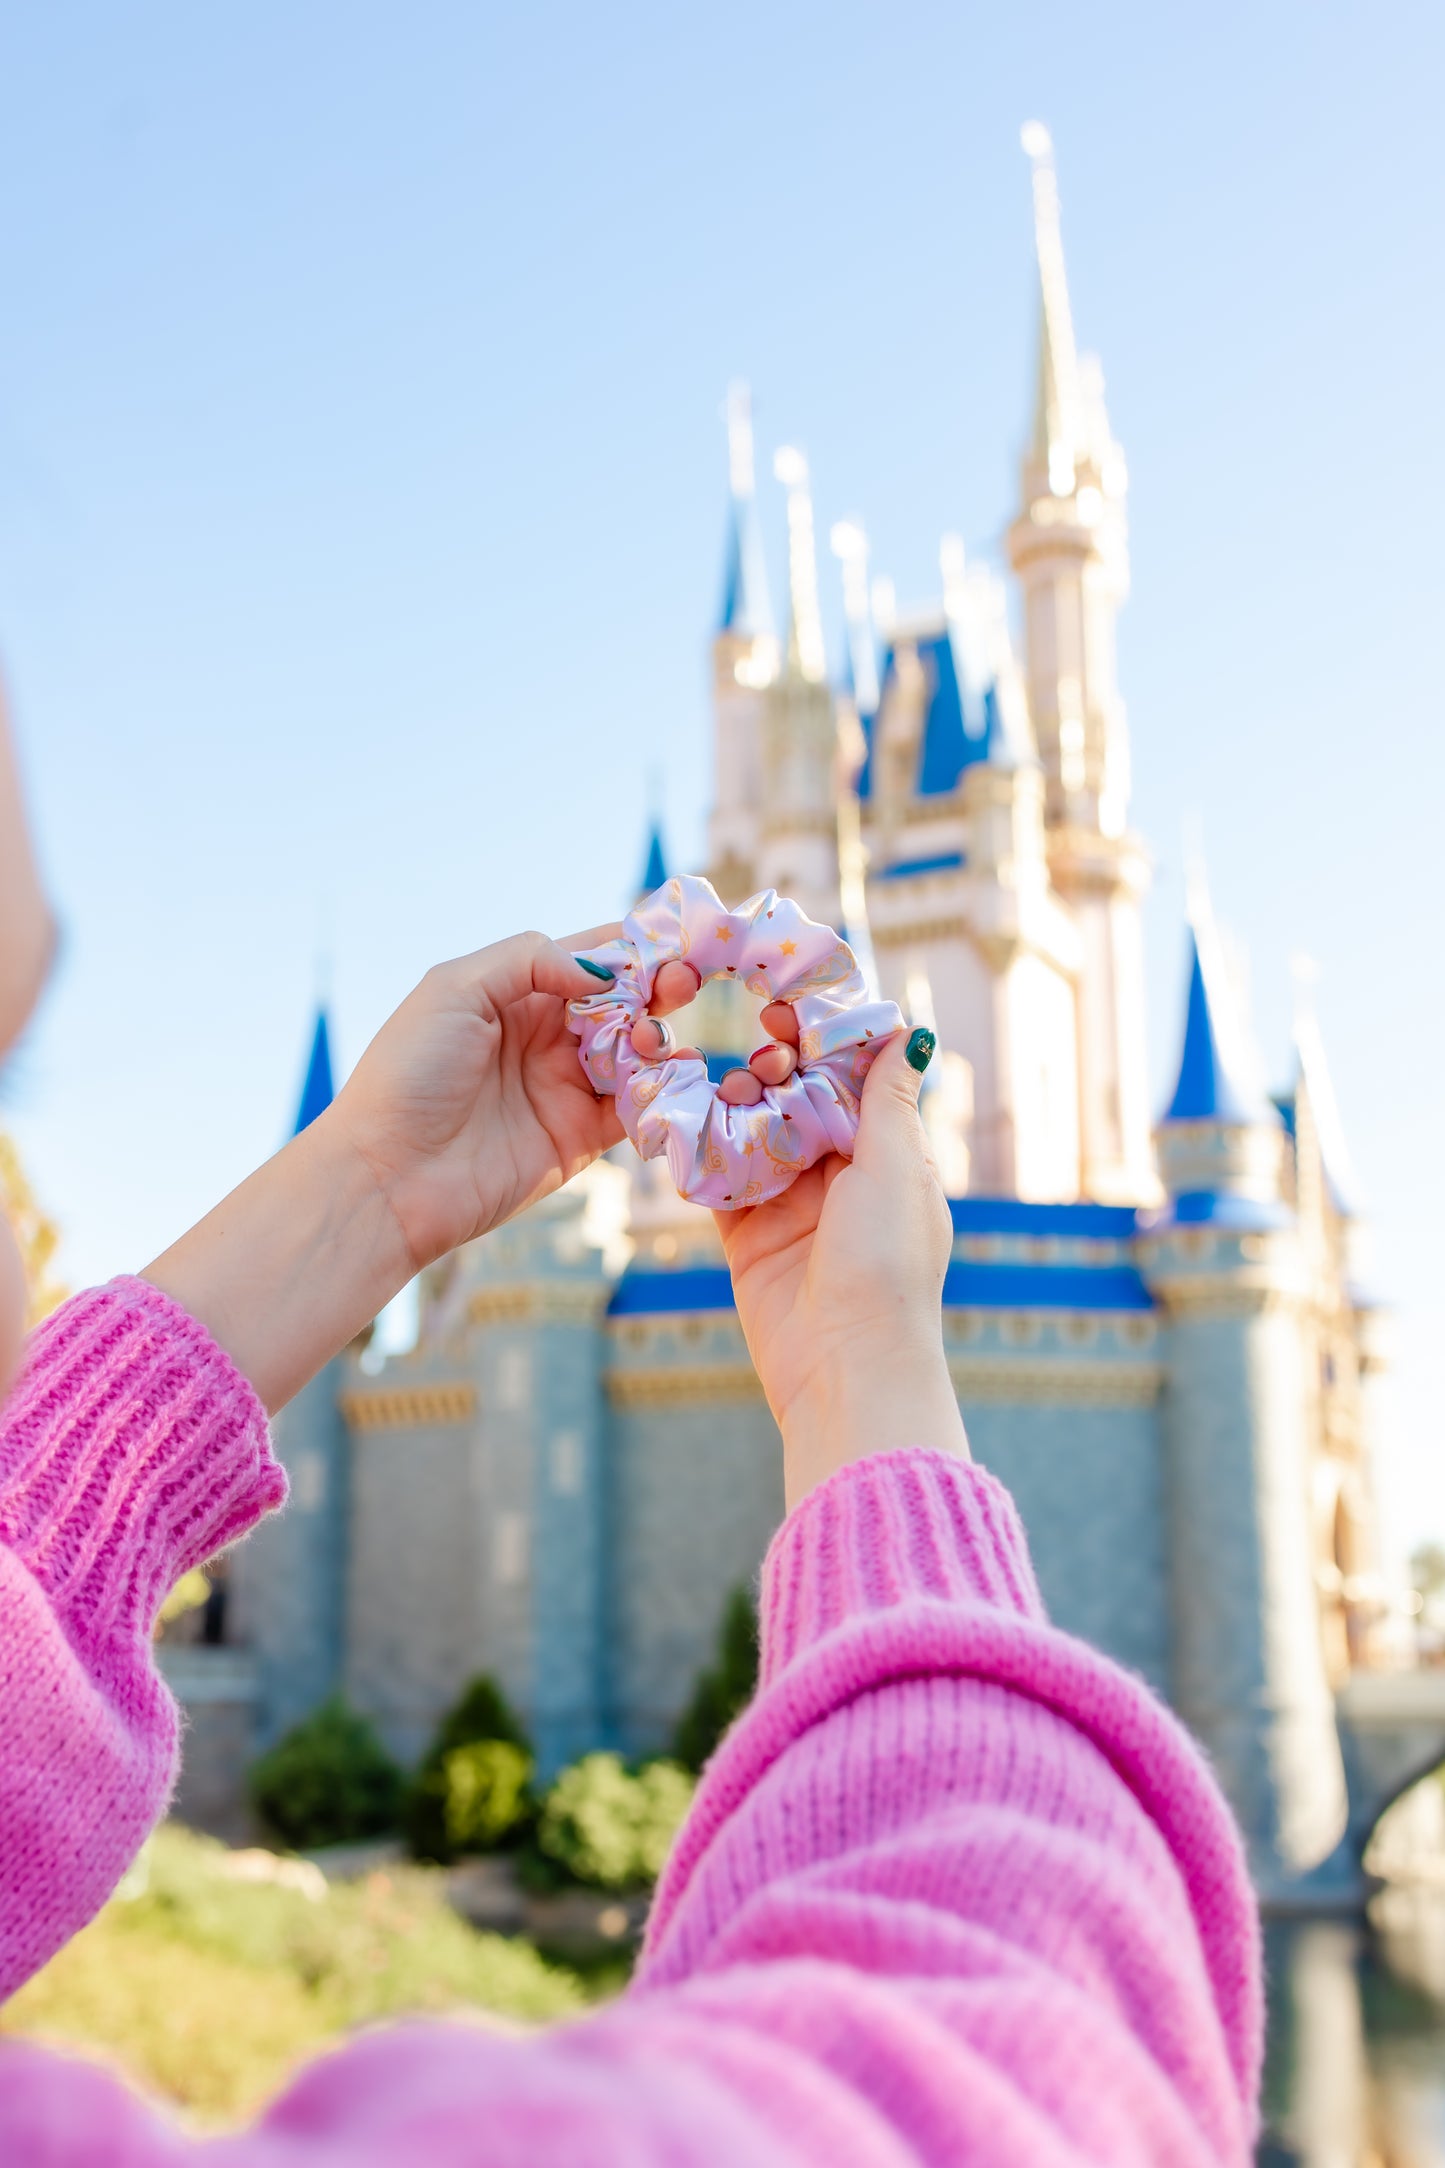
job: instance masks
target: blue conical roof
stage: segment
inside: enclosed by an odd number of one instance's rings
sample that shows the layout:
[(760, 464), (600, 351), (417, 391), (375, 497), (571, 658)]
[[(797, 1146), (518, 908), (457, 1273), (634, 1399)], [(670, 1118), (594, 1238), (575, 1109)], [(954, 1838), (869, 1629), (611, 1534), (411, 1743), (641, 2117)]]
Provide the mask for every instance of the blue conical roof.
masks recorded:
[(655, 818), (650, 827), (648, 846), (639, 894), (643, 896), (650, 895), (667, 880), (668, 875), (659, 822)]
[(334, 1092), (327, 1017), (324, 1006), (318, 1006), (309, 1059), (293, 1134), (299, 1135), (332, 1103)]
[(1197, 928), (1190, 927), (1191, 964), (1184, 1041), (1177, 1083), (1165, 1120), (1171, 1122), (1214, 1120), (1224, 1124), (1250, 1124), (1262, 1119), (1263, 1111), (1252, 1094), (1231, 1075), (1221, 1050), (1213, 997), (1205, 969)]
[(730, 501), (725, 559), (723, 597), (717, 630), (747, 638), (773, 634), (774, 626), (755, 500), (749, 495), (734, 495)]
[[(948, 628), (910, 640), (927, 677), (928, 702), (923, 721), (915, 793), (921, 797), (947, 795), (956, 789), (966, 766), (989, 756), (992, 739), (991, 711), (985, 701), (980, 730), (972, 733), (965, 720), (964, 704), (952, 634)], [(897, 676), (897, 651), (903, 640), (887, 645), (881, 660), (878, 706), (880, 710)], [(859, 779), (859, 796), (865, 800), (871, 795), (873, 718), (865, 714), (862, 718), (869, 754)]]

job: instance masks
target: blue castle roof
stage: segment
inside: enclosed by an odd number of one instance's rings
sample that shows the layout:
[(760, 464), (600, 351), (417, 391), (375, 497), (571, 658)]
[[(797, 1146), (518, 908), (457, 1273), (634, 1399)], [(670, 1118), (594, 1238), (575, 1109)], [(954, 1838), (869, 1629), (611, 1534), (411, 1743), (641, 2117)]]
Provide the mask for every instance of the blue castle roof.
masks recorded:
[(659, 821), (653, 820), (650, 826), (649, 840), (639, 893), (644, 896), (651, 894), (667, 880), (668, 875)]
[(719, 633), (731, 633), (747, 638), (773, 633), (774, 626), (760, 532), (753, 498), (734, 496), (730, 501), (725, 557), (723, 595), (718, 624)]
[[(966, 766), (993, 756), (1000, 730), (996, 688), (991, 684), (984, 689), (973, 727), (966, 713), (952, 629), (946, 628), (913, 642), (928, 685), (928, 702), (924, 719), (915, 792), (920, 796), (943, 796), (955, 791)], [(862, 718), (868, 749), (858, 782), (859, 797), (865, 800), (871, 795), (873, 742), (876, 719), (897, 677), (897, 643), (890, 643), (883, 653), (878, 709)]]
[(333, 1102), (334, 1090), (327, 1017), (324, 1006), (318, 1006), (312, 1042), (293, 1134), (300, 1135)]
[[(1152, 1310), (1154, 1303), (1140, 1274), (1127, 1260), (1109, 1259), (1107, 1251), (1099, 1263), (955, 1259), (948, 1265), (943, 1295), (945, 1308), (1054, 1311), (1137, 1312)], [(1051, 1237), (1098, 1242), (1127, 1242), (1138, 1232), (1141, 1217), (1134, 1208), (1085, 1202), (1037, 1204), (1009, 1198), (980, 1196), (949, 1200), (956, 1234)], [(660, 1315), (732, 1310), (732, 1280), (724, 1267), (698, 1266), (669, 1270), (634, 1268), (620, 1279), (608, 1307), (612, 1316)]]
[(1184, 1041), (1177, 1083), (1164, 1121), (1169, 1122), (1217, 1121), (1224, 1124), (1253, 1124), (1261, 1119), (1264, 1111), (1247, 1089), (1231, 1075), (1222, 1054), (1214, 1010), (1214, 998), (1207, 978), (1196, 929), (1190, 928), (1191, 964)]

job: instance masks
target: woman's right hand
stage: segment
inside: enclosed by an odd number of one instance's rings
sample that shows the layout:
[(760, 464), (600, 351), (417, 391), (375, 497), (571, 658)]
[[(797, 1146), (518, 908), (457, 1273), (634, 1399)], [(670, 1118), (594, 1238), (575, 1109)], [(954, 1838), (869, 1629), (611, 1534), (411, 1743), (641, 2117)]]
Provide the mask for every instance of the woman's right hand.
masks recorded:
[(943, 1348), (940, 1298), (952, 1242), (952, 1222), (918, 1111), (921, 1071), (933, 1049), (929, 1034), (897, 1035), (876, 1058), (865, 1083), (853, 1159), (832, 1157), (808, 1170), (781, 1196), (762, 1206), (715, 1214), (747, 1343), (784, 1442), (785, 1480), (789, 1508), (845, 1462), (898, 1446), (929, 1446), (969, 1454)]

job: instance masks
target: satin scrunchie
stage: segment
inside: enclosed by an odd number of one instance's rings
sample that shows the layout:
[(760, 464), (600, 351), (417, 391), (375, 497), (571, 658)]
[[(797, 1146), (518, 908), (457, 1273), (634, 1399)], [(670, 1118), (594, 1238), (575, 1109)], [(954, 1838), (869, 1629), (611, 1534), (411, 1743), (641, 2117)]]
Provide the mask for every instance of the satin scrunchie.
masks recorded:
[[(617, 939), (586, 953), (616, 974), (614, 983), (568, 1005), (568, 1025), (579, 1036), (579, 1059), (596, 1092), (616, 1095), (622, 1125), (644, 1160), (665, 1154), (679, 1193), (702, 1205), (734, 1210), (780, 1195), (803, 1170), (832, 1151), (851, 1157), (863, 1082), (881, 1043), (904, 1025), (896, 1004), (872, 1001), (849, 946), (833, 931), (811, 920), (796, 904), (768, 889), (728, 912), (707, 879), (677, 875), (632, 908)], [(686, 961), (703, 980), (734, 978), (765, 1000), (793, 1004), (799, 1027), (799, 1068), (784, 1084), (765, 1087), (760, 1105), (729, 1106), (696, 1059), (645, 1059), (631, 1047), (631, 1030), (647, 1012), (656, 971), (671, 960)]]

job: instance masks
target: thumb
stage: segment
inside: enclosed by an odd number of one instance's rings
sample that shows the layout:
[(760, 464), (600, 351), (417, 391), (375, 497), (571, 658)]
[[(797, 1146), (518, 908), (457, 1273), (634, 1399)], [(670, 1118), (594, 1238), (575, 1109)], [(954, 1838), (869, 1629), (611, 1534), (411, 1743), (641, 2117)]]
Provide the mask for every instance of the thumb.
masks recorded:
[(854, 1154), (855, 1164), (881, 1167), (887, 1160), (926, 1158), (929, 1150), (918, 1107), (923, 1078), (936, 1046), (935, 1034), (924, 1027), (908, 1033), (896, 1032), (875, 1059), (864, 1082)]

